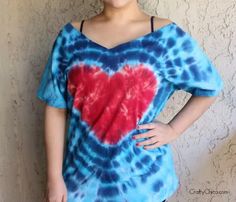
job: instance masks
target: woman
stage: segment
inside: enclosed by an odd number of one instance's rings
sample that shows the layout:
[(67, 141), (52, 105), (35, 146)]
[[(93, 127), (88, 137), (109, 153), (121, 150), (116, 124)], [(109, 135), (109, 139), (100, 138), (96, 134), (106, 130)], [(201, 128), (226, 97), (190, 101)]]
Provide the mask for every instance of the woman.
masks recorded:
[[(212, 104), (223, 87), (223, 81), (214, 66), (195, 40), (177, 24), (169, 19), (150, 16), (140, 10), (136, 0), (104, 0), (104, 9), (100, 14), (80, 22), (69, 22), (62, 27), (55, 41), (41, 80), (36, 96), (47, 103), (45, 110), (45, 136), (47, 159), (47, 185), (46, 200), (56, 202), (76, 202), (80, 201), (93, 202), (107, 201), (122, 202), (161, 202), (168, 198), (177, 190), (179, 182), (174, 169), (171, 149), (169, 143), (177, 138)], [(175, 91), (181, 89), (192, 94), (191, 98), (176, 116), (166, 124), (155, 120), (156, 116), (162, 111), (168, 99)], [(63, 154), (64, 138), (66, 132), (66, 148)], [(68, 122), (68, 130), (66, 131), (66, 119)]]

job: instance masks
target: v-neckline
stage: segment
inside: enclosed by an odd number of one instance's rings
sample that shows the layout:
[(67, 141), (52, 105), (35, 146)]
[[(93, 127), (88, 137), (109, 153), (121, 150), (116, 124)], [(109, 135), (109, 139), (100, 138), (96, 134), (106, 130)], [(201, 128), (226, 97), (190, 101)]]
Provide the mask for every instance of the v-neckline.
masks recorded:
[(137, 41), (139, 41), (153, 35), (154, 34), (156, 34), (169, 27), (170, 26), (177, 24), (174, 22), (173, 21), (167, 24), (166, 24), (159, 28), (154, 30), (153, 31), (148, 33), (135, 38), (122, 43), (121, 43), (109, 48), (91, 39), (82, 32), (77, 28), (74, 25), (73, 26), (71, 21), (66, 24), (71, 27), (71, 29), (75, 31), (78, 34), (85, 39), (90, 43), (107, 51), (111, 51), (121, 47), (124, 46), (131, 44)]

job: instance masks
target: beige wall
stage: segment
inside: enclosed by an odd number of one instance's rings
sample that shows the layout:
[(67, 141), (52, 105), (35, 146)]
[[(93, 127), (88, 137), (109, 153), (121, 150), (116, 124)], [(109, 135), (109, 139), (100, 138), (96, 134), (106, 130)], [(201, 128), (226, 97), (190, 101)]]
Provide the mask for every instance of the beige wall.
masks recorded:
[[(5, 1), (0, 2), (0, 23), (1, 27), (0, 48), (0, 137), (0, 202), (42, 202), (41, 197), (45, 182), (45, 155), (43, 141), (43, 105), (35, 96), (37, 85), (55, 36), (61, 25), (73, 19), (81, 19), (94, 15), (100, 11), (97, 1), (89, 1), (69, 0), (65, 1), (59, 0), (55, 1), (45, 0), (40, 1), (26, 0), (17, 0)], [(199, 202), (212, 201), (216, 202), (227, 201), (236, 202), (236, 194), (235, 190), (236, 184), (236, 83), (236, 72), (235, 68), (236, 62), (236, 4), (234, 0), (217, 0), (213, 1), (205, 0), (192, 1), (180, 0), (170, 0), (160, 1), (144, 0), (140, 2), (141, 7), (151, 14), (170, 18), (192, 34), (198, 40), (217, 67), (224, 80), (224, 90), (213, 105), (209, 108), (207, 112), (177, 140), (172, 144), (177, 171), (182, 185), (170, 201), (190, 201)], [(159, 118), (166, 121), (175, 114), (187, 100), (190, 95), (181, 91), (175, 93), (168, 102), (167, 106)], [(203, 190), (207, 188), (212, 190), (231, 191), (227, 194), (210, 194), (202, 195), (189, 193), (190, 188)]]

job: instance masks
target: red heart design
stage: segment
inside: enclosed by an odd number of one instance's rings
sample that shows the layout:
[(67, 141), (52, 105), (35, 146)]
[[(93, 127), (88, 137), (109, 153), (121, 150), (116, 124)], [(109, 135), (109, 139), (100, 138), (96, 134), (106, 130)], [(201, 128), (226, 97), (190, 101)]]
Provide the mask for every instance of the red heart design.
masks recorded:
[(73, 103), (73, 107), (80, 111), (82, 120), (83, 120), (89, 125), (96, 135), (99, 140), (105, 143), (111, 144), (115, 144), (130, 131), (136, 128), (137, 123), (152, 101), (155, 95), (157, 88), (157, 80), (153, 72), (142, 64), (130, 67), (129, 65), (125, 65), (120, 71), (116, 72), (112, 75), (105, 73), (100, 67), (81, 64), (72, 67), (68, 74), (68, 90), (74, 99)]

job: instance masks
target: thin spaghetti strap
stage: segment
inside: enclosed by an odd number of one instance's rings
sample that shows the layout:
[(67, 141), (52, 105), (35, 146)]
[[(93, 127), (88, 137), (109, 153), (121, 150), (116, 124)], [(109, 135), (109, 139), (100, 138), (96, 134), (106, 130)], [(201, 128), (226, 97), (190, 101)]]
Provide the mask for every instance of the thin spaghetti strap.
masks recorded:
[(82, 33), (83, 24), (84, 22), (84, 18), (81, 22), (80, 27), (80, 32)]
[(154, 30), (154, 23), (153, 22), (154, 16), (151, 16), (151, 21), (150, 19), (151, 23), (151, 32), (155, 31)]

